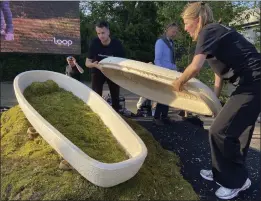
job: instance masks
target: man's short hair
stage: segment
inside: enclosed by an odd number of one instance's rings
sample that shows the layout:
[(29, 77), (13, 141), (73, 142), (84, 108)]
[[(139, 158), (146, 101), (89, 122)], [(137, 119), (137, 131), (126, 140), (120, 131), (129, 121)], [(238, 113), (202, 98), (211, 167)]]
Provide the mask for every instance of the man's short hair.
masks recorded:
[(100, 21), (96, 23), (96, 27), (103, 28), (104, 27), (108, 29), (109, 29), (109, 23), (106, 21)]

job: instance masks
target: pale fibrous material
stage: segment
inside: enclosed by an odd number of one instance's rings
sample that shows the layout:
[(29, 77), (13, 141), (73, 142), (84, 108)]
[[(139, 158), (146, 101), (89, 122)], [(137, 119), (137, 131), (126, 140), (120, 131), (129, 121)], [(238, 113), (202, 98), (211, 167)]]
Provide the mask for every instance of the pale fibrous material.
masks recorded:
[(173, 91), (172, 82), (182, 74), (176, 71), (164, 68), (147, 63), (118, 57), (109, 57), (100, 61), (99, 69), (102, 70), (103, 74), (120, 86), (138, 95), (163, 104), (179, 109), (202, 115), (216, 116), (222, 108), (221, 104), (219, 100), (211, 89), (203, 83), (193, 77), (185, 86), (185, 90), (180, 92)]
[[(16, 97), (20, 107), (28, 120), (37, 132), (53, 148), (77, 171), (90, 182), (98, 186), (105, 187), (109, 187), (117, 185), (126, 181), (135, 176), (141, 167), (147, 155), (147, 149), (145, 145), (138, 135), (134, 131), (110, 105), (105, 100), (83, 83), (60, 73), (41, 70), (34, 70), (21, 73), (15, 79), (13, 84)], [(57, 83), (59, 87), (71, 92), (82, 100), (100, 117), (103, 122), (110, 130), (112, 134), (125, 151), (129, 158), (129, 159), (116, 163), (102, 163), (90, 157), (69, 140), (41, 116), (29, 103), (24, 96), (23, 93), (26, 88), (34, 82), (44, 82), (48, 80), (52, 80)]]

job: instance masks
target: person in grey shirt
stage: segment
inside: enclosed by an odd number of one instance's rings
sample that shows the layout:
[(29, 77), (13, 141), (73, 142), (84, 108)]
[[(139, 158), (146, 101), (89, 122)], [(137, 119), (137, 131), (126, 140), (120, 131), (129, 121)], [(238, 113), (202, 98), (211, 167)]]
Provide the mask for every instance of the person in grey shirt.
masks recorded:
[[(172, 70), (178, 70), (175, 63), (175, 45), (173, 40), (171, 39), (176, 36), (178, 29), (176, 23), (172, 23), (168, 25), (167, 25), (165, 29), (165, 32), (162, 37), (161, 37), (156, 41), (155, 48), (155, 57), (154, 64), (160, 67), (166, 68)], [(171, 122), (168, 116), (169, 106), (163, 104), (157, 103), (157, 104), (154, 116), (154, 123), (157, 125), (162, 125), (171, 123)]]
[(76, 59), (74, 57), (70, 56), (66, 59), (68, 63), (67, 67), (66, 65), (66, 70), (65, 74), (79, 81), (80, 81), (81, 74), (84, 73), (84, 70), (80, 67), (76, 61)]

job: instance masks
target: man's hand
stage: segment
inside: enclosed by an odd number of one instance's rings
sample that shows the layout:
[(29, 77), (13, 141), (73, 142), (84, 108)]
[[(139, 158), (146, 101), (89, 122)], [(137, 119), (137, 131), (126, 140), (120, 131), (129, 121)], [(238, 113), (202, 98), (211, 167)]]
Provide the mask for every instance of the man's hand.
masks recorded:
[(72, 63), (74, 64), (73, 67), (75, 67), (77, 63), (75, 58), (73, 56), (72, 58)]
[(92, 61), (92, 67), (98, 68), (99, 66), (98, 61), (94, 61), (93, 63)]
[(184, 87), (182, 83), (180, 81), (178, 77), (177, 79), (176, 79), (172, 82), (173, 90), (174, 91), (180, 92), (181, 91), (185, 88), (182, 87)]
[(93, 61), (87, 58), (86, 59), (85, 66), (88, 68), (95, 68), (93, 67), (99, 68), (99, 66), (98, 61), (91, 62)]

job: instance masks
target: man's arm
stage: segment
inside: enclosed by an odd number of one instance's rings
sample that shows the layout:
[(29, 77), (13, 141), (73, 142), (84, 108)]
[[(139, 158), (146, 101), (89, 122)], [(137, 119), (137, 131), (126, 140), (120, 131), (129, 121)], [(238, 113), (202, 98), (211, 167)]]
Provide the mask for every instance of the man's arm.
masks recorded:
[(163, 66), (161, 64), (161, 60), (162, 58), (164, 45), (162, 40), (157, 40), (155, 46), (155, 62), (154, 60), (155, 65), (159, 66)]
[(78, 64), (79, 63), (75, 63), (75, 67), (76, 66), (78, 70), (81, 74), (85, 72), (84, 71)]
[(91, 68), (98, 67), (98, 61), (96, 61), (92, 62), (92, 60), (88, 58), (86, 58), (85, 65), (86, 67)]
[(68, 75), (69, 75), (68, 65), (67, 67), (66, 65), (65, 74)]
[(94, 61), (95, 55), (95, 51), (96, 53), (95, 48), (96, 44), (95, 43), (96, 40), (93, 40), (90, 45), (89, 49), (88, 56), (86, 59), (85, 64), (86, 67), (91, 68), (98, 67), (98, 61)]

